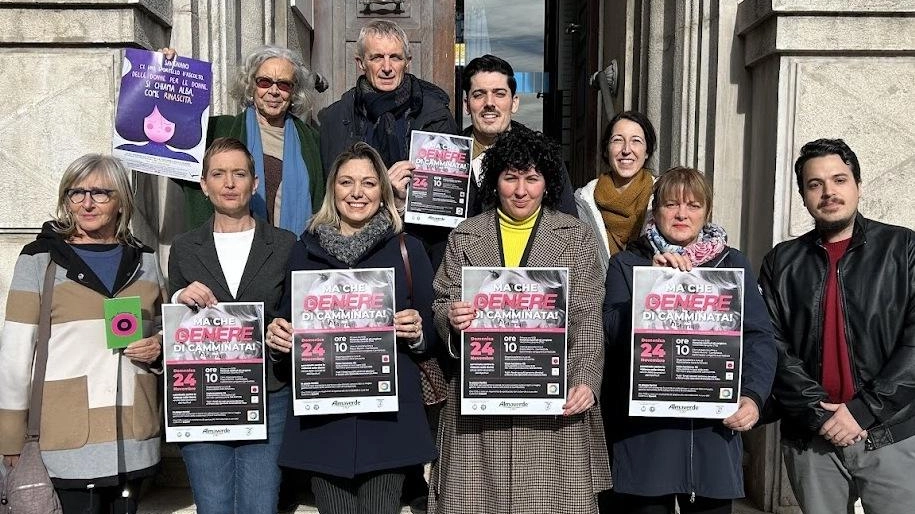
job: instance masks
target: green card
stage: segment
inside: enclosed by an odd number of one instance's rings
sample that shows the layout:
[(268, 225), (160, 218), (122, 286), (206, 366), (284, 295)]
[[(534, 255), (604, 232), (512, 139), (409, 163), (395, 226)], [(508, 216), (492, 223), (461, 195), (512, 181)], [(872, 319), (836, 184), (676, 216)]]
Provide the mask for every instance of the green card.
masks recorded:
[(139, 296), (104, 299), (104, 309), (106, 326), (107, 348), (112, 349), (123, 348), (143, 337), (142, 322), (141, 300)]

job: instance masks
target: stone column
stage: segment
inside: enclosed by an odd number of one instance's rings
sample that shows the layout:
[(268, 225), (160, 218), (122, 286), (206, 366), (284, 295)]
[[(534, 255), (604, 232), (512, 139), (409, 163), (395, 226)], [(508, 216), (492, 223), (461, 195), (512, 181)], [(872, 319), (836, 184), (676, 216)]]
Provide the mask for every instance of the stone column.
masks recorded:
[[(893, 2), (801, 0), (744, 0), (737, 10), (737, 30), (744, 43), (743, 60), (750, 75), (748, 95), (750, 99), (749, 124), (745, 140), (746, 156), (743, 238), (747, 251), (756, 265), (775, 243), (801, 235), (812, 228), (812, 221), (799, 196), (792, 165), (803, 143), (822, 137), (843, 138), (860, 158), (864, 195), (859, 208), (865, 216), (909, 227), (915, 226), (915, 194), (909, 188), (910, 169), (915, 159), (915, 131), (911, 122), (915, 113), (915, 21), (912, 2)], [(753, 479), (748, 481), (748, 493), (770, 512), (793, 513), (800, 512), (783, 472), (776, 425), (756, 432), (749, 448), (764, 460)]]

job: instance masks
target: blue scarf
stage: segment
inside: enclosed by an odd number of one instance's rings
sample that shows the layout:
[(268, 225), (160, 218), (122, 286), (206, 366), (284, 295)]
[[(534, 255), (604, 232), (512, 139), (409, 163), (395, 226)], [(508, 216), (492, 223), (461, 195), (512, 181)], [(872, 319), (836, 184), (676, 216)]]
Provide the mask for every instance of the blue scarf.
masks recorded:
[[(283, 169), (280, 189), (281, 199), (279, 227), (297, 234), (301, 233), (312, 216), (312, 200), (310, 196), (310, 185), (309, 172), (302, 155), (300, 138), (291, 115), (287, 114), (284, 125), (283, 148)], [(245, 143), (253, 157), (258, 184), (257, 190), (251, 201), (251, 209), (254, 216), (267, 220), (266, 189), (263, 149), (261, 139), (261, 133), (254, 106), (246, 108), (246, 139)]]

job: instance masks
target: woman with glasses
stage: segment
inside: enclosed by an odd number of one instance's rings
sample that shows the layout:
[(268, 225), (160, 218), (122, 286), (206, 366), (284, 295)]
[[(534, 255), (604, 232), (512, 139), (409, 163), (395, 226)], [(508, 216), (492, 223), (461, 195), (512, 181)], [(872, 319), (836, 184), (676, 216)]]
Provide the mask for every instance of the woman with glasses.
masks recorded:
[[(297, 234), (303, 231), (307, 222), (324, 197), (324, 176), (320, 156), (318, 131), (301, 120), (312, 107), (315, 79), (300, 56), (288, 49), (276, 46), (263, 46), (254, 50), (240, 66), (231, 94), (246, 109), (234, 116), (218, 116), (210, 118), (208, 132), (208, 147), (215, 138), (231, 137), (242, 141), (253, 156), (258, 187), (250, 202), (253, 215), (275, 226)], [(201, 226), (213, 213), (213, 207), (197, 183), (178, 181), (185, 193), (185, 228), (189, 230)], [(174, 49), (163, 48), (166, 59), (173, 59), (176, 54)]]
[[(44, 225), (36, 240), (24, 246), (11, 277), (5, 323), (0, 338), (0, 449), (6, 465), (16, 467), (25, 436), (34, 356), (39, 324), (50, 323), (47, 364), (42, 398), (40, 444), (43, 458), (65, 513), (136, 513), (141, 479), (153, 475), (159, 459), (160, 400), (156, 374), (161, 373), (160, 309), (165, 286), (155, 253), (132, 235), (129, 228), (134, 202), (126, 170), (116, 158), (91, 153), (75, 160), (65, 171), (60, 184), (56, 217)], [(110, 349), (106, 343), (105, 299), (139, 296), (142, 315), (142, 337), (123, 349)], [(45, 273), (52, 261), (55, 265), (49, 319), (39, 319)]]

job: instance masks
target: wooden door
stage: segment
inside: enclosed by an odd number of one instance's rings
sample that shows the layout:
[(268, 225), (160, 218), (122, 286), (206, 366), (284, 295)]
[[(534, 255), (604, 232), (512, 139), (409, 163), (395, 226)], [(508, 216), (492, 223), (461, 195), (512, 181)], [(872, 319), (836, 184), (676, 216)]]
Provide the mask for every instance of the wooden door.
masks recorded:
[(378, 1), (358, 0), (332, 1), (326, 0), (315, 2), (315, 20), (314, 43), (312, 50), (312, 67), (329, 81), (329, 89), (319, 96), (316, 105), (318, 110), (338, 100), (344, 92), (353, 87), (360, 72), (354, 60), (356, 42), (361, 27), (375, 19), (384, 19), (395, 22), (405, 30), (411, 44), (412, 61), (408, 71), (421, 78), (437, 85), (447, 92), (452, 99), (452, 111), (454, 103), (454, 45), (455, 11), (454, 0), (420, 0)]

